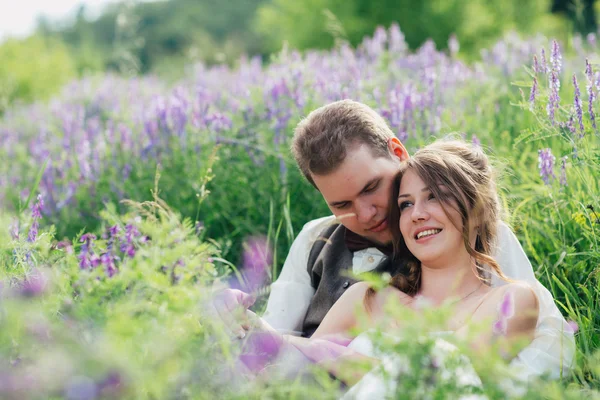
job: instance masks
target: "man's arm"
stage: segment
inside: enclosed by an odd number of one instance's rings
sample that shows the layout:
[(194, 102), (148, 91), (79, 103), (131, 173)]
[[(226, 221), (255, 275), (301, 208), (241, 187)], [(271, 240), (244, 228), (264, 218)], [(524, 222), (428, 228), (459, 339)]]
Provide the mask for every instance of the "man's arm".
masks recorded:
[(311, 284), (311, 279), (307, 269), (309, 253), (315, 241), (327, 225), (335, 221), (334, 217), (330, 216), (308, 222), (293, 242), (279, 277), (271, 286), (271, 292), (263, 319), (274, 328), (284, 333), (296, 334), (300, 333), (303, 321), (315, 291)]
[[(539, 315), (534, 338), (531, 344), (521, 351), (511, 364), (521, 369), (524, 375), (530, 376), (548, 373), (553, 377), (557, 378), (570, 369), (574, 360), (575, 344), (573, 333), (555, 304), (551, 293), (537, 281), (530, 262), (513, 232), (506, 224), (500, 223), (498, 229), (498, 244), (496, 253), (494, 257), (500, 265), (505, 275), (509, 278), (529, 282), (539, 301)], [(492, 280), (493, 286), (502, 285), (504, 282), (493, 276)]]

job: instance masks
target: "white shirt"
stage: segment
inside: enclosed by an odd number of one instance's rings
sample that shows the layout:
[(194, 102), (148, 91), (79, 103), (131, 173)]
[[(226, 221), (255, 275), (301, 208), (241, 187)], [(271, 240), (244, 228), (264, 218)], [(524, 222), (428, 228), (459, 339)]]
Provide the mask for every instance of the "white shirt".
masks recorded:
[[(549, 372), (552, 377), (557, 378), (561, 376), (561, 371), (568, 372), (573, 363), (575, 348), (573, 332), (556, 306), (550, 292), (537, 281), (530, 263), (515, 235), (505, 223), (499, 223), (497, 246), (494, 257), (501, 267), (504, 274), (509, 278), (528, 282), (536, 292), (539, 302), (539, 316), (534, 339), (512, 362), (513, 367), (521, 369), (520, 375), (525, 378)], [(294, 241), (278, 279), (272, 285), (266, 311), (263, 317), (270, 325), (282, 332), (296, 334), (300, 333), (303, 322), (311, 300), (315, 292), (307, 269), (309, 253), (315, 241), (327, 226), (337, 222), (333, 215), (308, 222)], [(385, 255), (375, 248), (368, 248), (354, 253), (352, 269), (355, 274), (373, 270)], [(492, 276), (492, 285), (497, 287), (505, 283), (502, 279)]]

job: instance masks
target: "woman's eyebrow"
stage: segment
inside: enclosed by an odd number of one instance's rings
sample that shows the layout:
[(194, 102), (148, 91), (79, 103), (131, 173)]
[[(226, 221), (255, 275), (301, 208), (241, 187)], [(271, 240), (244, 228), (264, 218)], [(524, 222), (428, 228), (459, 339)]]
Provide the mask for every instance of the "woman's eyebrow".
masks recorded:
[[(398, 200), (400, 198), (410, 197), (410, 194), (399, 194), (398, 196)], [(420, 191), (423, 192), (427, 192), (431, 190), (427, 187), (425, 187)]]

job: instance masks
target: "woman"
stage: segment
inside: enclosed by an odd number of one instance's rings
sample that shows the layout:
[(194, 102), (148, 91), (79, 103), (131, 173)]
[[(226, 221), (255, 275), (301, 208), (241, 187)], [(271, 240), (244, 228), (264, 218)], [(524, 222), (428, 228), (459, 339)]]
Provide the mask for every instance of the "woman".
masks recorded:
[[(393, 300), (401, 307), (417, 309), (424, 300), (435, 307), (451, 303), (454, 311), (441, 331), (467, 337), (471, 327), (491, 319), (486, 330), (478, 335), (472, 346), (478, 347), (497, 340), (500, 336), (509, 343), (520, 337), (521, 346), (532, 339), (538, 316), (537, 297), (527, 284), (514, 282), (495, 288), (490, 287), (492, 273), (504, 278), (499, 266), (491, 256), (500, 210), (492, 171), (487, 158), (480, 149), (458, 141), (438, 141), (416, 152), (413, 157), (404, 163), (394, 181), (389, 220), (392, 227), (394, 250), (397, 260), (406, 264), (405, 273), (392, 277), (388, 288), (376, 292), (367, 282), (359, 282), (350, 287), (331, 309), (311, 339), (286, 336), (284, 340), (313, 361), (325, 362), (330, 371), (339, 376), (344, 361), (357, 359), (357, 353), (340, 351), (337, 343), (328, 347), (326, 339), (339, 334), (346, 335), (359, 325), (357, 314), (348, 310), (361, 309), (374, 324), (385, 318), (384, 305)], [(347, 346), (373, 362), (374, 351), (364, 332)], [(402, 321), (394, 321), (389, 330), (402, 330)], [(363, 375), (342, 376), (346, 382), (352, 383)]]

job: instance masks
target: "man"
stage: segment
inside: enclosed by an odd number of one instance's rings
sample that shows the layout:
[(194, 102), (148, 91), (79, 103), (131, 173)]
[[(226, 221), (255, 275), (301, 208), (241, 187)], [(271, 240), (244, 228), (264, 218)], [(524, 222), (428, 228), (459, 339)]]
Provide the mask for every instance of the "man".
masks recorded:
[[(364, 104), (348, 100), (343, 100), (329, 104), (314, 111), (298, 124), (293, 138), (292, 151), (302, 173), (322, 195), (334, 215), (308, 222), (293, 243), (279, 278), (273, 283), (264, 320), (281, 332), (310, 336), (317, 328), (327, 312), (346, 289), (357, 281), (349, 276), (351, 271), (356, 276), (368, 271), (397, 273), (399, 267), (390, 262), (391, 225), (399, 222), (387, 220), (391, 183), (402, 161), (408, 158), (409, 154), (387, 125), (381, 116)], [(567, 368), (571, 365), (574, 352), (574, 341), (572, 333), (554, 303), (551, 294), (537, 282), (532, 267), (512, 231), (504, 224), (500, 224), (498, 235), (498, 247), (495, 257), (507, 277), (527, 281), (534, 286), (540, 302), (540, 315), (534, 340), (512, 363), (523, 367), (523, 374), (536, 375), (547, 372), (556, 377), (560, 376), (563, 366)], [(221, 315), (227, 319), (227, 310), (238, 303), (246, 307), (252, 302), (241, 292), (228, 291), (218, 307)], [(492, 278), (492, 285), (501, 285), (502, 280)]]

